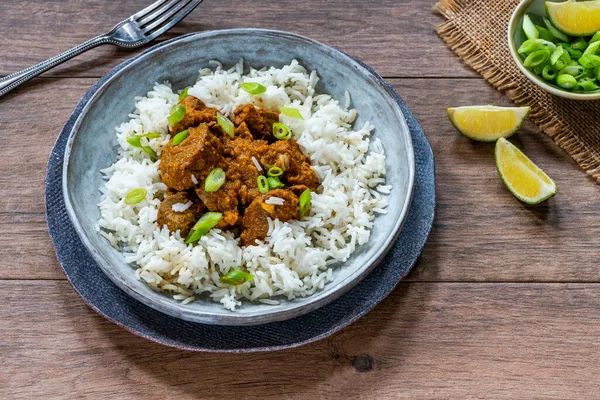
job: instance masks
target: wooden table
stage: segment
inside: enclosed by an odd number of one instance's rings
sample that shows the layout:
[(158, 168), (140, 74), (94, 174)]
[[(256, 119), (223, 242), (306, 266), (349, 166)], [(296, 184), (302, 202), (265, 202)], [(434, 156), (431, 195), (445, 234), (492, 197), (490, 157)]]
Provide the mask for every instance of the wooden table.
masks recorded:
[[(135, 336), (95, 314), (69, 286), (57, 262), (46, 228), (44, 209), (44, 176), (46, 163), (55, 138), (83, 93), (113, 66), (137, 53), (108, 47), (95, 49), (0, 99), (0, 123), (4, 140), (0, 161), (0, 395), (1, 399), (64, 398), (339, 398), (350, 399), (445, 398), (597, 398), (600, 387), (600, 250), (599, 188), (556, 145), (528, 122), (513, 141), (558, 182), (559, 194), (539, 207), (524, 207), (507, 192), (495, 172), (492, 145), (471, 142), (455, 133), (444, 112), (450, 106), (485, 104), (509, 105), (507, 100), (461, 63), (436, 36), (434, 26), (442, 20), (431, 12), (433, 1), (403, 0), (290, 0), (268, 1), (208, 0), (163, 39), (194, 31), (246, 27), (274, 28), (302, 34), (336, 47), (370, 64), (394, 86), (419, 120), (435, 154), (438, 208), (434, 228), (421, 258), (409, 278), (367, 316), (337, 334), (313, 344), (286, 351), (239, 355), (191, 353), (168, 348)], [(0, 76), (46, 59), (103, 31), (148, 4), (149, 0), (112, 1), (92, 0), (37, 1), (3, 0), (0, 4)]]

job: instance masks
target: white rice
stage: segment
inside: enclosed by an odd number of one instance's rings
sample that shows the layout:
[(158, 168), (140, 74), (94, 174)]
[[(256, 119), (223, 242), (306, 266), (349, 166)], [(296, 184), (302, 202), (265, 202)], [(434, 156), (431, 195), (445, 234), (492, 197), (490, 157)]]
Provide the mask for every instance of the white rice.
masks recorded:
[(271, 197), (264, 201), (265, 204), (278, 205), (283, 205), (285, 200), (281, 198), (274, 196)]
[(253, 162), (259, 172), (264, 170), (263, 169), (262, 167), (256, 158), (253, 155), (252, 160)]
[[(159, 154), (170, 138), (166, 118), (178, 98), (168, 83), (157, 84), (146, 96), (136, 98), (135, 112), (130, 115), (131, 120), (115, 128), (119, 149), (119, 161), (101, 171), (107, 182), (101, 189), (99, 231), (110, 243), (123, 252), (125, 260), (134, 267), (136, 278), (186, 304), (201, 296), (220, 303), (230, 311), (241, 305), (243, 300), (276, 305), (283, 298), (292, 299), (313, 294), (333, 279), (333, 267), (346, 260), (358, 247), (367, 243), (376, 213), (385, 214), (388, 202), (383, 196), (391, 192), (391, 186), (385, 184), (385, 161), (384, 148), (379, 140), (370, 141), (370, 135), (374, 127), (367, 123), (355, 130), (352, 125), (358, 112), (348, 109), (350, 94), (345, 95), (346, 108), (329, 95), (314, 93), (318, 78), (316, 71), (309, 72), (295, 60), (281, 68), (250, 69), (248, 75), (243, 75), (243, 61), (226, 71), (219, 61), (211, 61), (215, 69), (201, 69), (198, 82), (187, 91), (230, 118), (237, 105), (252, 103), (264, 108), (275, 110), (280, 106), (295, 107), (301, 111), (304, 120), (281, 116), (280, 120), (288, 125), (305, 154), (309, 156), (322, 185), (312, 195), (312, 206), (303, 220), (283, 222), (269, 219), (269, 235), (257, 246), (241, 247), (238, 239), (231, 232), (214, 229), (200, 239), (197, 245), (186, 245), (178, 232), (170, 233), (166, 227), (159, 227), (156, 222), (160, 200), (167, 188), (160, 180), (158, 166), (160, 161), (152, 161), (145, 152), (128, 144), (127, 137), (157, 131), (162, 136), (143, 143)], [(253, 280), (238, 286), (231, 286), (220, 282), (220, 276), (240, 267), (255, 276)], [(260, 96), (253, 96), (238, 88), (243, 81), (262, 83), (268, 90)], [(145, 188), (149, 193), (139, 204), (125, 204), (123, 200), (127, 193), (135, 188)], [(189, 203), (173, 205), (174, 211), (185, 210)], [(271, 197), (270, 204), (282, 204), (283, 199)]]
[(191, 201), (186, 202), (188, 203), (177, 203), (172, 205), (172, 210), (175, 212), (183, 212), (190, 208), (193, 204), (193, 202)]

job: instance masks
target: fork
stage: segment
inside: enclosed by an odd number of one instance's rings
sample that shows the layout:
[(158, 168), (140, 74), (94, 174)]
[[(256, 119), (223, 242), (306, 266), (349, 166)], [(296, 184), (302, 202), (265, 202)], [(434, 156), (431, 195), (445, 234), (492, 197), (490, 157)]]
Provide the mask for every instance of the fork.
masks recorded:
[(184, 18), (204, 0), (159, 0), (119, 23), (109, 32), (95, 37), (59, 55), (33, 66), (0, 79), (0, 97), (14, 89), (23, 83), (56, 66), (88, 50), (104, 44), (110, 44), (125, 48), (134, 48), (142, 46), (153, 40), (167, 31)]

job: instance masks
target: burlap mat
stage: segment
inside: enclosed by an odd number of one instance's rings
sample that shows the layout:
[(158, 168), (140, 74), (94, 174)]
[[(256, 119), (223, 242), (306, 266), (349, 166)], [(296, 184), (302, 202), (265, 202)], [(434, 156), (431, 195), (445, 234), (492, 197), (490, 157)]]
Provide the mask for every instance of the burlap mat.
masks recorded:
[(529, 81), (520, 71), (511, 56), (507, 42), (507, 30), (510, 16), (521, 0), (442, 0), (433, 8), (447, 20), (437, 27), (437, 33), (464, 62), (479, 73), (498, 90), (504, 91), (513, 102), (520, 106), (531, 106), (530, 119), (563, 149), (594, 179), (600, 183), (600, 101), (573, 101), (551, 95)]

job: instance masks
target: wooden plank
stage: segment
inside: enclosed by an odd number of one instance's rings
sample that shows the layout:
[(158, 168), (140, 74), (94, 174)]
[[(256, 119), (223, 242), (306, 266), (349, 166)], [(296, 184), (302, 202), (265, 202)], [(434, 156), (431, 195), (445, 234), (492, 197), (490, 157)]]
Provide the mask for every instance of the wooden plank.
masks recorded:
[[(597, 250), (597, 239), (600, 235), (600, 222), (596, 217), (600, 204), (597, 186), (559, 149), (529, 123), (513, 140), (558, 183), (560, 193), (546, 204), (536, 207), (525, 207), (513, 198), (498, 179), (493, 159), (493, 145), (472, 142), (456, 133), (447, 120), (445, 109), (450, 106), (480, 103), (509, 104), (502, 95), (492, 90), (481, 80), (425, 79), (410, 80), (392, 79), (391, 83), (405, 99), (419, 120), (432, 145), (437, 163), (437, 191), (438, 205), (435, 226), (423, 255), (410, 279), (430, 281), (600, 281), (600, 254)], [(3, 122), (5, 142), (0, 165), (4, 173), (0, 178), (0, 278), (23, 279), (64, 278), (54, 258), (44, 222), (43, 188), (45, 166), (51, 146), (78, 99), (92, 83), (94, 79), (43, 79), (4, 99), (0, 117)], [(31, 106), (23, 107), (22, 98)]]
[(371, 313), (331, 338), (292, 350), (254, 354), (200, 354), (171, 349), (135, 336), (90, 311), (65, 282), (0, 281), (3, 298), (0, 308), (0, 397), (12, 399), (106, 397), (157, 399), (170, 398), (230, 398), (234, 392), (238, 398), (292, 399), (299, 398), (389, 399), (438, 398), (595, 398), (600, 388), (598, 380), (600, 347), (597, 339), (600, 322), (595, 316), (600, 305), (600, 286), (596, 284), (489, 284), (405, 283)]
[[(289, 0), (272, 1), (258, 0), (243, 2), (232, 0), (221, 0), (204, 2), (179, 25), (161, 39), (171, 38), (182, 34), (199, 31), (250, 27), (283, 30), (305, 35), (341, 49), (369, 64), (384, 76), (477, 76), (455, 57), (435, 35), (434, 26), (442, 20), (430, 10), (435, 1), (402, 1), (390, 0), (371, 2), (356, 0), (319, 0), (308, 2)], [(0, 26), (1, 48), (0, 75), (6, 75), (56, 55), (94, 36), (111, 29), (115, 23), (151, 4), (151, 0), (138, 0), (111, 2), (100, 0), (72, 0), (39, 2), (31, 0), (3, 0), (0, 4), (2, 19)], [(110, 46), (105, 46), (93, 50), (50, 72), (47, 76), (102, 76), (111, 67), (141, 51), (120, 50)]]

